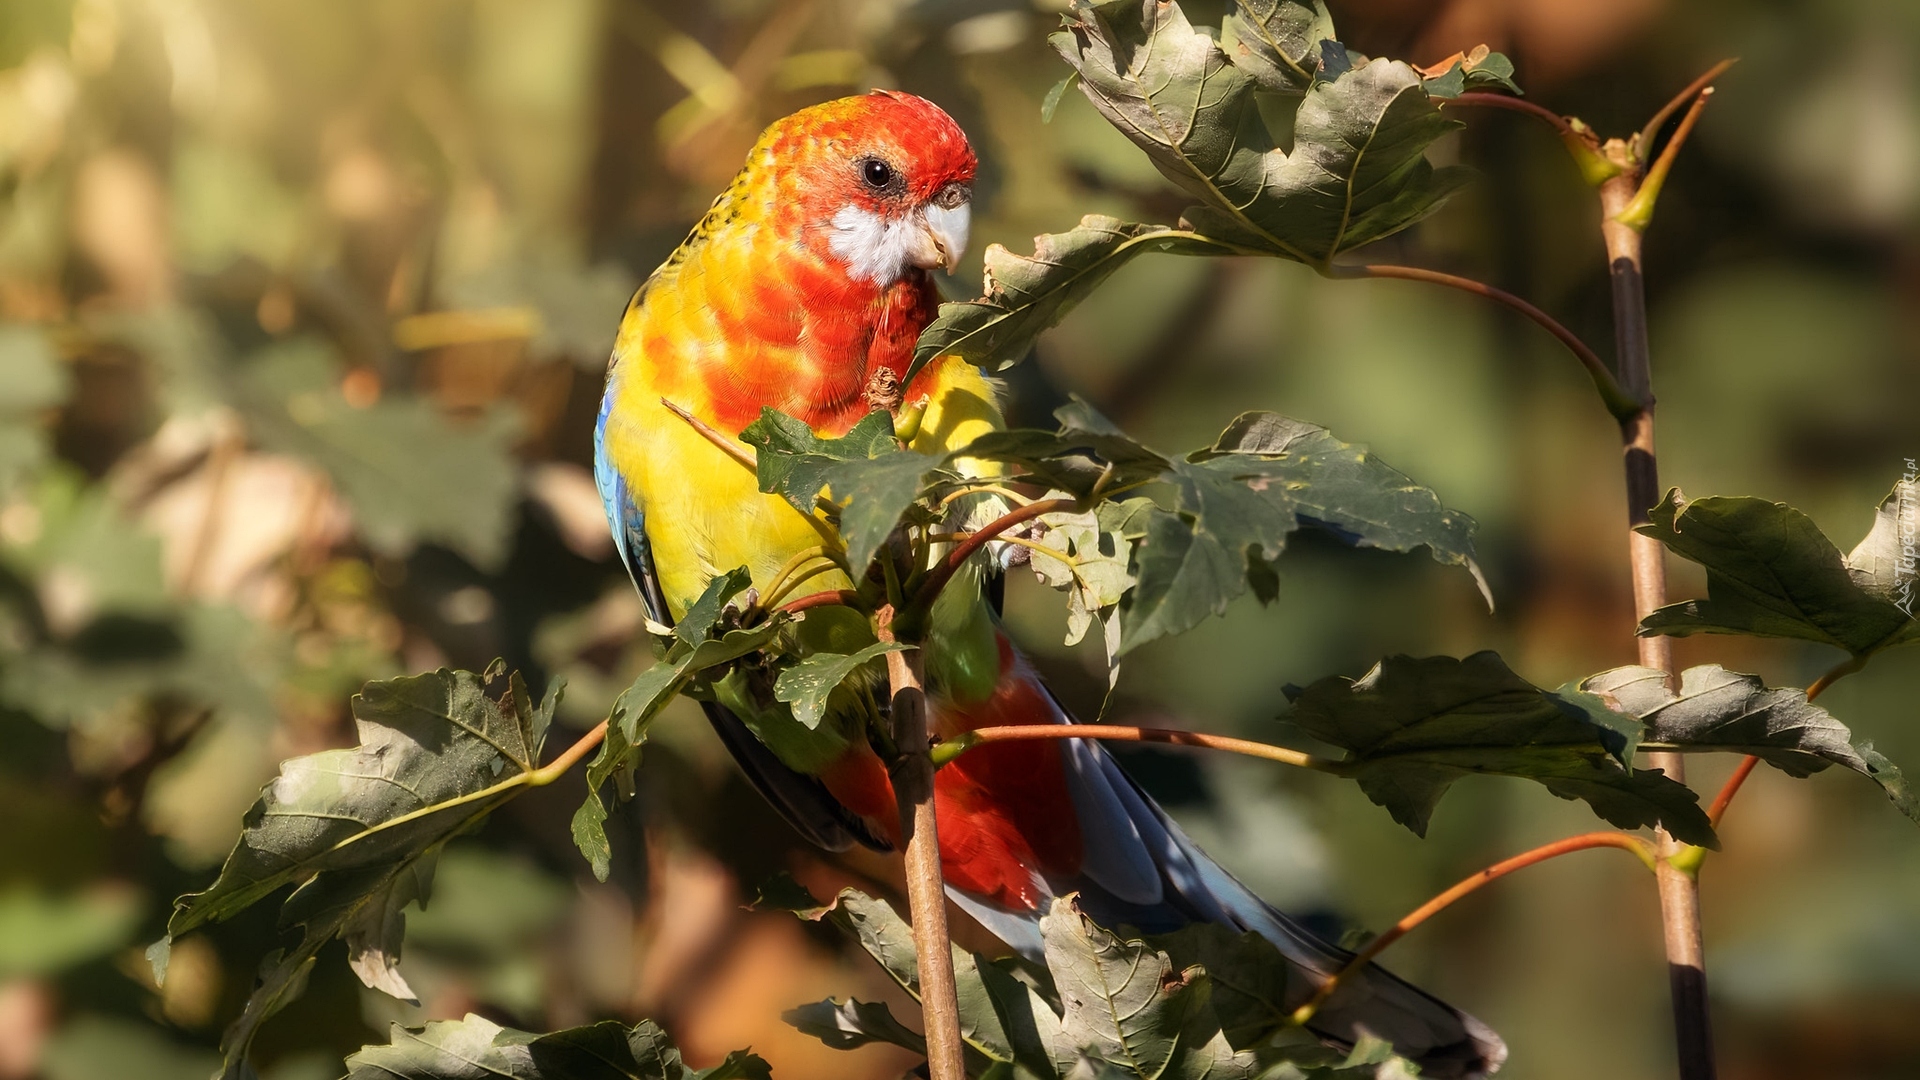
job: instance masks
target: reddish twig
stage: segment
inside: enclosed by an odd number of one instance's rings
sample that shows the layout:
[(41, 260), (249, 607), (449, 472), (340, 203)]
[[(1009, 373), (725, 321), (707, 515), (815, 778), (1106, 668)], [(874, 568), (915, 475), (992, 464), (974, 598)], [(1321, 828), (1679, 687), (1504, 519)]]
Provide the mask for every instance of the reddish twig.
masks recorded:
[(1075, 724), (992, 726), (977, 728), (935, 745), (931, 753), (934, 764), (942, 765), (981, 745), (1000, 742), (1040, 740), (1087, 739), (1110, 741), (1149, 742), (1200, 747), (1235, 753), (1336, 774), (1345, 772), (1342, 763), (1293, 750), (1253, 741), (1183, 730), (1121, 725)]
[(1523, 315), (1544, 329), (1564, 345), (1587, 370), (1596, 388), (1615, 417), (1622, 420), (1640, 411), (1641, 404), (1620, 387), (1611, 370), (1595, 351), (1565, 326), (1525, 299), (1474, 279), (1422, 268), (1377, 264), (1365, 264), (1337, 269), (1336, 275), (1402, 279), (1446, 286), (1496, 301)]
[(528, 782), (531, 786), (543, 786), (557, 779), (602, 743), (607, 732), (608, 722), (603, 720), (552, 761), (531, 773)]
[(1728, 806), (1761, 759), (1757, 756), (1746, 755), (1722, 787), (1709, 807), (1707, 814), (1710, 824), (1717, 829)]
[(1644, 162), (1660, 129), (1677, 110), (1695, 98), (1738, 62), (1736, 57), (1719, 62), (1671, 98), (1647, 123), (1635, 138), (1633, 149), (1636, 157)]
[(1078, 501), (1071, 499), (1038, 500), (1013, 510), (971, 534), (950, 552), (942, 563), (932, 569), (914, 596), (920, 608), (927, 608), (968, 558), (997, 536), (1014, 527), (1049, 513), (1071, 510), (1078, 506)]
[(843, 589), (813, 593), (782, 604), (778, 609), (790, 613), (796, 613), (812, 608), (827, 606), (841, 606), (858, 607), (859, 595), (856, 591)]
[(1538, 847), (1495, 864), (1465, 879), (1428, 901), (1367, 944), (1344, 968), (1320, 987), (1311, 998), (1291, 1014), (1290, 1022), (1296, 1025), (1305, 1024), (1345, 981), (1364, 968), (1383, 951), (1407, 933), (1453, 903), (1488, 883), (1513, 872), (1568, 853), (1600, 847), (1616, 847), (1633, 853), (1651, 870), (1656, 866), (1651, 845), (1636, 837), (1621, 832), (1603, 831), (1574, 836)]
[(1566, 118), (1526, 99), (1488, 92), (1466, 92), (1438, 103), (1443, 106), (1451, 104), (1460, 105), (1492, 107), (1527, 114), (1542, 120), (1552, 126), (1564, 137), (1578, 137)]

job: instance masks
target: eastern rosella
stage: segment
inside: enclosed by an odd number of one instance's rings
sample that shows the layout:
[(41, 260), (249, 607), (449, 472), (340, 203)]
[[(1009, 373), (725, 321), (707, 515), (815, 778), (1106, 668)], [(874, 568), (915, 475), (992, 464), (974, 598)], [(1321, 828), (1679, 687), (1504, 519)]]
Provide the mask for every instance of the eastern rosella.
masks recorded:
[[(723, 433), (740, 432), (768, 406), (802, 419), (821, 435), (841, 435), (871, 409), (863, 395), (876, 368), (902, 376), (938, 301), (930, 270), (954, 267), (967, 242), (975, 157), (960, 127), (936, 105), (905, 93), (878, 92), (810, 107), (768, 127), (735, 179), (685, 241), (634, 296), (619, 330), (596, 432), (596, 475), (618, 547), (656, 622), (671, 624), (717, 575), (745, 565), (760, 589), (799, 553), (819, 545), (822, 522), (757, 489), (754, 476), (662, 404), (668, 399)], [(1267, 905), (1207, 857), (1096, 743), (1073, 740), (991, 744), (961, 756), (936, 774), (936, 800), (943, 867), (952, 899), (1018, 950), (1038, 953), (1037, 921), (1052, 897), (1077, 892), (1082, 909), (1102, 924), (1160, 931), (1203, 920), (1256, 931), (1280, 948), (1310, 989), (1344, 966), (1349, 957)], [(895, 846), (900, 828), (885, 766), (863, 736), (870, 709), (842, 709), (825, 724), (848, 734), (829, 754), (779, 743), (780, 706), (730, 678), (708, 717), (753, 782), (808, 840), (830, 849)], [(984, 583), (995, 567), (985, 551), (935, 605), (925, 646), (932, 725), (939, 736), (986, 725), (1073, 723), (1002, 631)], [(1319, 1036), (1343, 1045), (1370, 1031), (1421, 1063), (1429, 1076), (1478, 1076), (1502, 1062), (1506, 1049), (1488, 1027), (1375, 967), (1336, 993), (1310, 1024)], [(928, 404), (911, 449), (942, 455), (1003, 424), (993, 385), (970, 364), (951, 356), (930, 363), (904, 392)], [(814, 643), (872, 641), (872, 629), (850, 608), (813, 608), (797, 630)], [(837, 570), (810, 585), (822, 591), (852, 586)], [(959, 513), (993, 516), (991, 495)]]

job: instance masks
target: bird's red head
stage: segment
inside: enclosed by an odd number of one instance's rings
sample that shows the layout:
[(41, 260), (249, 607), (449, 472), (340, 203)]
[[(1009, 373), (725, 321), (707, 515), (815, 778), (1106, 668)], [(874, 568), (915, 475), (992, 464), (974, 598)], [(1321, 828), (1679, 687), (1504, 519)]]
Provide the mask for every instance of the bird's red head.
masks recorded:
[(778, 226), (789, 226), (803, 243), (819, 247), (845, 266), (848, 276), (884, 287), (914, 268), (954, 267), (966, 246), (976, 159), (966, 137), (950, 116), (928, 100), (900, 92), (879, 91), (809, 107), (773, 124), (762, 135), (749, 159), (749, 169), (767, 189), (765, 205)]

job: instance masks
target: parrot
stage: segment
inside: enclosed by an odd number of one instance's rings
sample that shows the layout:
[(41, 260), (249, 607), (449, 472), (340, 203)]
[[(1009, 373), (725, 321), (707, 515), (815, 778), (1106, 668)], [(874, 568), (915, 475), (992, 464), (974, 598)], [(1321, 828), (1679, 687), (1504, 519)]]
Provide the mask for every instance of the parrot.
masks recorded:
[[(669, 406), (722, 433), (740, 433), (769, 407), (801, 420), (820, 437), (840, 437), (870, 412), (874, 377), (903, 378), (941, 299), (932, 273), (954, 270), (967, 247), (977, 158), (962, 128), (937, 104), (903, 92), (878, 90), (805, 108), (766, 127), (736, 175), (684, 241), (636, 291), (618, 328), (595, 430), (595, 474), (617, 550), (656, 625), (671, 626), (718, 576), (744, 566), (763, 591), (821, 544), (826, 521), (758, 488), (755, 474)], [(1101, 924), (1157, 933), (1204, 921), (1268, 938), (1290, 964), (1289, 983), (1304, 998), (1352, 959), (1261, 899), (1205, 854), (1096, 741), (1048, 740), (985, 744), (938, 769), (934, 797), (942, 868), (951, 900), (1019, 953), (1040, 957), (1039, 921), (1056, 897), (1074, 895), (1081, 911)], [(847, 682), (829, 698), (829, 717), (802, 741), (786, 708), (739, 671), (719, 682), (705, 708), (712, 727), (755, 787), (807, 841), (829, 850), (899, 848), (901, 828), (885, 762), (864, 734), (885, 681)], [(996, 575), (1005, 569), (989, 546), (967, 562), (930, 609), (923, 645), (929, 724), (937, 739), (987, 725), (1074, 723), (999, 622)], [(1367, 1033), (1386, 1040), (1430, 1077), (1477, 1077), (1498, 1069), (1507, 1049), (1490, 1027), (1373, 965), (1341, 985), (1307, 1025), (1325, 1043), (1350, 1047)], [(943, 456), (1004, 425), (997, 384), (957, 354), (933, 359), (903, 388), (904, 400), (925, 404), (908, 449)], [(848, 607), (815, 606), (793, 625), (799, 647), (846, 653), (876, 639), (866, 616)], [(956, 526), (976, 527), (1005, 511), (999, 495), (986, 492), (953, 501)], [(853, 588), (844, 571), (830, 568), (809, 583), (821, 591)]]

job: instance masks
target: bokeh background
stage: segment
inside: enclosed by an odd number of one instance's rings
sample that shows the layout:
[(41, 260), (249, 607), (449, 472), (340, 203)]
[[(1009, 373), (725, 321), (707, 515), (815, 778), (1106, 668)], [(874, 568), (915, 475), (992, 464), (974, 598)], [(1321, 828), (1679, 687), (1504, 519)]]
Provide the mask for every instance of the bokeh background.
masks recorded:
[[(354, 742), (345, 701), (362, 680), (504, 657), (532, 682), (568, 678), (565, 723), (584, 730), (648, 660), (589, 478), (590, 430), (609, 342), (630, 289), (683, 237), (764, 123), (796, 107), (879, 84), (926, 94), (958, 116), (983, 156), (976, 239), (1018, 248), (1091, 212), (1170, 221), (1183, 204), (1075, 92), (1043, 124), (1039, 101), (1066, 70), (1043, 43), (1056, 10), (1004, 0), (5, 0), (0, 3), (0, 1076), (6, 1080), (199, 1080), (275, 937), (270, 907), (177, 944), (164, 991), (141, 961), (175, 894), (205, 885), (278, 759)], [(1473, 298), (1402, 282), (1324, 282), (1297, 265), (1155, 258), (1132, 265), (1052, 334), (1011, 378), (1017, 416), (1035, 422), (1075, 391), (1157, 446), (1198, 446), (1241, 409), (1274, 408), (1365, 442), (1475, 516), (1498, 610), (1489, 616), (1466, 577), (1420, 560), (1296, 543), (1276, 605), (1243, 605), (1128, 662), (1113, 715), (1284, 740), (1283, 686), (1365, 669), (1383, 654), (1499, 651), (1544, 686), (1632, 660), (1617, 437), (1581, 373), (1539, 330)], [(1738, 55), (1660, 206), (1647, 257), (1664, 479), (1694, 494), (1755, 494), (1794, 503), (1850, 547), (1920, 439), (1920, 6), (1862, 0), (1371, 0), (1333, 9), (1354, 48), (1426, 63), (1484, 41), (1510, 54), (1535, 101), (1623, 134), (1712, 61)], [(634, 802), (616, 816), (614, 879), (596, 885), (566, 837), (579, 782), (530, 793), (444, 856), (434, 904), (410, 919), (404, 969), (424, 1001), (413, 1009), (358, 987), (335, 948), (257, 1045), (267, 1080), (323, 1080), (389, 1024), (480, 1012), (528, 1029), (651, 1015), (702, 1065), (749, 1043), (786, 1079), (894, 1077), (908, 1062), (888, 1051), (830, 1052), (783, 1027), (780, 1010), (829, 995), (890, 996), (869, 964), (814, 927), (741, 909), (755, 883), (784, 868), (815, 888), (897, 889), (889, 860), (806, 851), (740, 779), (690, 707), (658, 725)], [(1763, 769), (1731, 814), (1704, 882), (1715, 1018), (1727, 1078), (1920, 1076), (1920, 837), (1869, 784), (1834, 774), (1799, 783)], [(1389, 953), (1391, 966), (1488, 1019), (1514, 1046), (1509, 1076), (1563, 1080), (1671, 1075), (1666, 985), (1651, 881), (1626, 859), (1592, 853), (1537, 868), (1464, 901)], [(1340, 781), (1237, 761), (1137, 751), (1126, 760), (1217, 856), (1274, 900), (1341, 927), (1378, 928), (1481, 864), (1594, 823), (1584, 810), (1514, 781), (1461, 783), (1421, 842)], [(1545, 129), (1507, 113), (1475, 113), (1440, 152), (1481, 169), (1481, 182), (1376, 257), (1471, 273), (1530, 297), (1608, 350), (1608, 296), (1594, 200)], [(1822, 701), (1896, 760), (1920, 766), (1920, 665), (1896, 652)], [(1099, 707), (1097, 658), (1061, 648), (1058, 597), (1021, 577), (1010, 590), (1010, 620), (1075, 706)], [(1840, 657), (1810, 646), (1694, 638), (1680, 653), (1802, 686)], [(1695, 784), (1710, 792), (1732, 761), (1696, 761)], [(1675, 594), (1698, 595), (1701, 577), (1679, 566)]]

